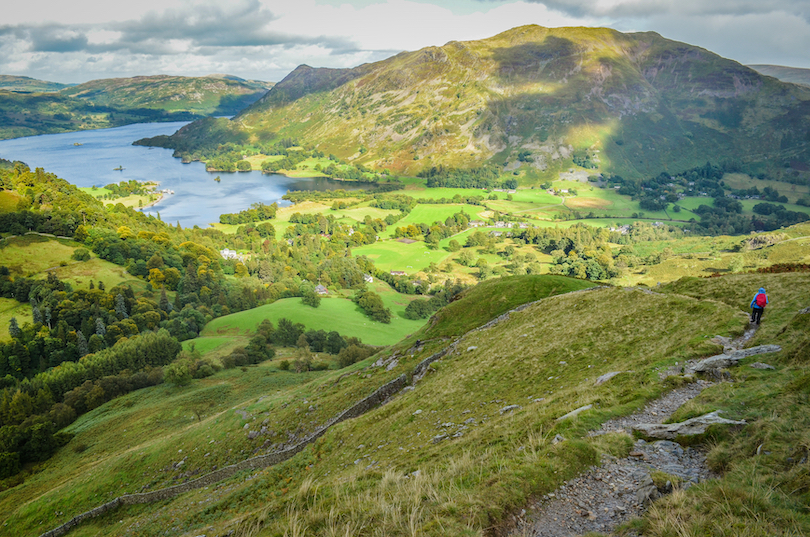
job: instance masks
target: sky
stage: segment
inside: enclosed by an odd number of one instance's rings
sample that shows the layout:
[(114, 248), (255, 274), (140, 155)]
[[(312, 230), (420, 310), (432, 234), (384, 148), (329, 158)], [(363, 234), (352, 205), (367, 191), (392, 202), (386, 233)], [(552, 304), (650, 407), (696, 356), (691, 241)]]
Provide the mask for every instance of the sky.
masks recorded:
[(744, 64), (768, 64), (810, 68), (810, 0), (310, 0), (74, 0), (23, 0), (4, 7), (0, 25), (0, 74), (21, 75), (61, 83), (79, 83), (94, 79), (160, 74), (195, 76), (219, 73), (276, 83), (301, 63), (316, 67), (346, 68), (384, 59), (399, 52), (458, 41), (482, 39), (520, 25), (609, 27), (623, 32), (654, 31), (667, 38), (696, 45)]

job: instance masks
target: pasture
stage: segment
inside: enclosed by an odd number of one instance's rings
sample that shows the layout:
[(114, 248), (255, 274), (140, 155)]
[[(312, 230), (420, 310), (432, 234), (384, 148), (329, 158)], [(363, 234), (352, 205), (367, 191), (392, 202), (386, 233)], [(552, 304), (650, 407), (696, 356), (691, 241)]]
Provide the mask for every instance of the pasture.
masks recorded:
[(107, 288), (122, 284), (130, 284), (137, 293), (147, 290), (148, 285), (145, 281), (129, 275), (123, 267), (98, 258), (91, 253), (91, 259), (82, 262), (71, 259), (74, 250), (83, 246), (71, 240), (50, 238), (37, 235), (26, 235), (0, 241), (0, 266), (8, 267), (13, 277), (45, 278), (48, 272), (54, 272), (59, 279), (69, 283), (75, 288), (87, 288), (91, 279), (96, 286), (101, 280)]
[[(438, 264), (444, 261), (450, 254), (442, 248), (431, 250), (426, 247), (425, 243), (421, 241), (405, 243), (392, 239), (354, 248), (352, 250), (354, 256), (364, 255), (373, 261), (377, 268), (384, 271), (399, 270), (411, 274), (418, 272), (427, 267), (432, 262)], [(463, 244), (463, 233), (454, 238)], [(448, 243), (453, 238), (443, 240), (440, 244)]]
[(381, 295), (385, 305), (391, 309), (393, 314), (391, 324), (385, 324), (374, 321), (367, 317), (357, 305), (347, 298), (334, 296), (322, 299), (318, 308), (303, 305), (300, 298), (287, 298), (254, 309), (220, 317), (209, 322), (201, 333), (201, 341), (209, 337), (220, 338), (244, 336), (252, 335), (261, 320), (268, 319), (276, 325), (279, 319), (286, 318), (296, 323), (302, 323), (309, 329), (315, 330), (336, 331), (345, 336), (359, 337), (366, 344), (383, 346), (393, 344), (425, 325), (425, 320), (412, 321), (401, 317), (406, 305), (415, 297), (389, 292)]
[(16, 318), (19, 327), (23, 327), (27, 323), (33, 323), (31, 306), (28, 303), (22, 304), (13, 299), (7, 298), (0, 298), (0, 341), (10, 340), (10, 336), (8, 332), (8, 327), (12, 317)]

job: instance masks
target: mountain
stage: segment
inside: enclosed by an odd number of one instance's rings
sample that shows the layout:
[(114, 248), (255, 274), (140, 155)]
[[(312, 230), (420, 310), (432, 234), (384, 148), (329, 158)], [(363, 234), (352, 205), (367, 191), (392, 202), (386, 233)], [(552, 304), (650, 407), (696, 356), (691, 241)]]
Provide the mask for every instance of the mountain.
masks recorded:
[(166, 145), (190, 154), (220, 142), (226, 132), (234, 142), (259, 145), (280, 137), (290, 137), (350, 161), (409, 173), (440, 164), (464, 168), (493, 162), (511, 171), (519, 167), (551, 176), (576, 164), (633, 178), (686, 169), (712, 161), (740, 161), (753, 171), (781, 175), (786, 161), (810, 162), (810, 134), (806, 119), (810, 113), (810, 89), (782, 82), (704, 49), (668, 39), (651, 32), (625, 34), (606, 28), (549, 28), (526, 25), (480, 41), (459, 42), (402, 53), (382, 61), (349, 69), (297, 68), (259, 100), (229, 122), (221, 121), (193, 125), (178, 132)]
[(764, 75), (771, 76), (782, 81), (806, 86), (810, 86), (810, 69), (797, 68), (772, 65), (749, 65), (749, 67)]
[(186, 77), (162, 75), (95, 80), (60, 90), (61, 95), (82, 99), (98, 105), (114, 107), (121, 109), (144, 108), (188, 112), (200, 115), (231, 115), (235, 114), (265, 94), (273, 84), (259, 81), (247, 80), (227, 75), (211, 75), (203, 77)]
[[(0, 90), (0, 139), (43, 134), (112, 127), (141, 122), (168, 121), (188, 121), (211, 115), (233, 115), (263, 95), (272, 84), (225, 75), (212, 75), (205, 77), (182, 77), (159, 75), (143, 77), (97, 80), (62, 88), (57, 92), (44, 92), (34, 93)], [(13, 80), (26, 77), (5, 77), (7, 84), (12, 85)], [(29, 87), (39, 87), (33, 81)], [(23, 87), (21, 81), (15, 87)]]
[(24, 76), (6, 75), (0, 75), (0, 90), (4, 90), (27, 93), (46, 92), (54, 92), (70, 86), (70, 84), (63, 84), (54, 82), (44, 81)]

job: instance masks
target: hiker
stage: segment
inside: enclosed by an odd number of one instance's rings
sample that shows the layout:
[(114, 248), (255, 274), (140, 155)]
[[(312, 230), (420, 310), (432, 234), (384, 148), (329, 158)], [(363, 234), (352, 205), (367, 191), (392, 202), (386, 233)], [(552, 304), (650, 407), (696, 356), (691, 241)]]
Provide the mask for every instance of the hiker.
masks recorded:
[(751, 323), (755, 323), (759, 325), (765, 307), (769, 302), (764, 288), (760, 288), (751, 302), (750, 307), (752, 308), (751, 319)]

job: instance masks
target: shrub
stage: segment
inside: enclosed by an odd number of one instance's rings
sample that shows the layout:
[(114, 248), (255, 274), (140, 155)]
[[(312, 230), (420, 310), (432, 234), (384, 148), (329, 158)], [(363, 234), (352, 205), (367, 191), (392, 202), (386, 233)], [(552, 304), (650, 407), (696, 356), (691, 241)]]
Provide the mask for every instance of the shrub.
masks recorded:
[(86, 261), (90, 259), (90, 251), (85, 248), (78, 248), (74, 250), (71, 258), (77, 261)]

